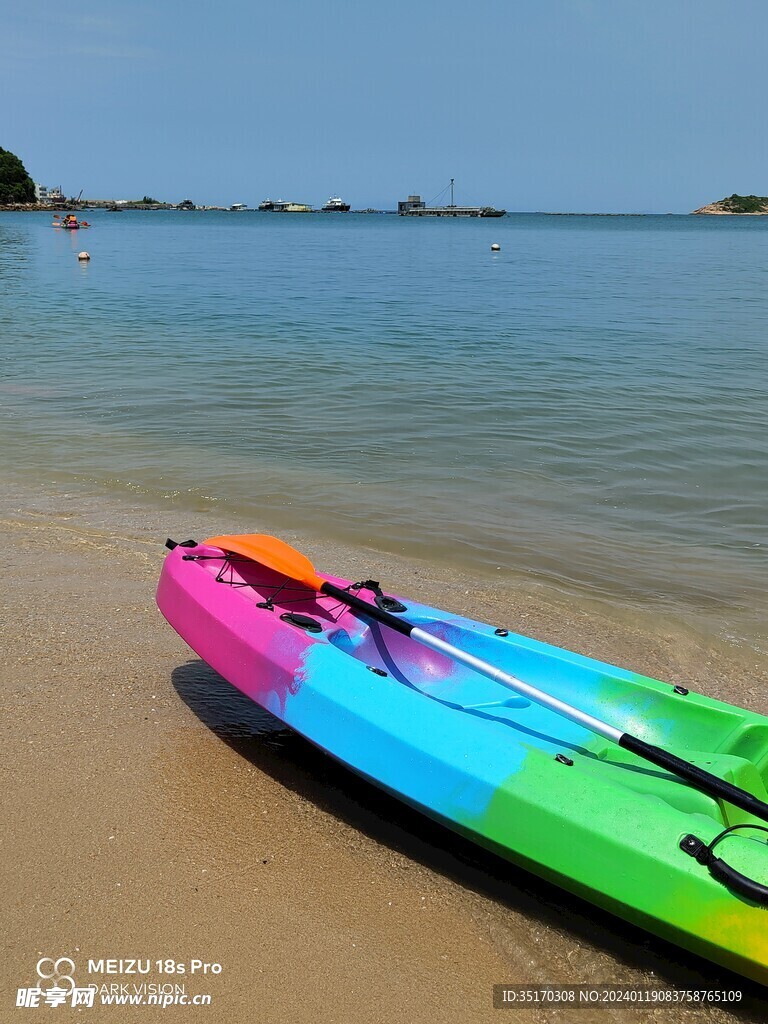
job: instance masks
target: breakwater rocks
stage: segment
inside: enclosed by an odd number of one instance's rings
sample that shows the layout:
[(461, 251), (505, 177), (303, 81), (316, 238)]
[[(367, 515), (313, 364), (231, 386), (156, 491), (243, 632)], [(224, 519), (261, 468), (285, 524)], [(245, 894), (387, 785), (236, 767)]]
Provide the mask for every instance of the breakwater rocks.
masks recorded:
[(0, 211), (27, 212), (46, 212), (50, 213), (56, 210), (68, 210), (74, 207), (66, 206), (57, 206), (55, 207), (50, 204), (36, 203), (30, 204), (0, 204)]

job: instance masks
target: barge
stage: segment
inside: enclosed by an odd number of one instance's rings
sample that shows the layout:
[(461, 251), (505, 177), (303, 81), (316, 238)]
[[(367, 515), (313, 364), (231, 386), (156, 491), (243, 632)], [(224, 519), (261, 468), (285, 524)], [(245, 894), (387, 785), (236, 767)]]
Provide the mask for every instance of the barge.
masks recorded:
[(454, 202), (454, 178), (439, 196), (450, 188), (451, 198), (450, 204), (445, 206), (438, 206), (428, 205), (422, 200), (420, 195), (409, 195), (406, 200), (398, 202), (398, 214), (402, 216), (421, 217), (500, 217), (505, 215), (506, 209), (497, 209), (491, 206), (457, 206)]

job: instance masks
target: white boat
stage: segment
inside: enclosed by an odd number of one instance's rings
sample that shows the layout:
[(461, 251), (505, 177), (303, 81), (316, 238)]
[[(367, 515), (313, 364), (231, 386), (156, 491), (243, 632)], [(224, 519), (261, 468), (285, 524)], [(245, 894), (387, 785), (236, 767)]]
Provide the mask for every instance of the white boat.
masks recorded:
[(322, 208), (322, 212), (348, 212), (350, 209), (350, 204), (344, 203), (340, 197), (336, 196), (332, 196)]

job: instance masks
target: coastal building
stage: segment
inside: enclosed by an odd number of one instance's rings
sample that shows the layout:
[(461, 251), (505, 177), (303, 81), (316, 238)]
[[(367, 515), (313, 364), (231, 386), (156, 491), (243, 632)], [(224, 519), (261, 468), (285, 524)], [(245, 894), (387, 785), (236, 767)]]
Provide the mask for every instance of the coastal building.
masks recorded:
[(404, 215), (414, 213), (418, 211), (422, 211), (426, 208), (426, 204), (422, 201), (420, 195), (409, 195), (406, 201), (398, 201), (398, 215)]
[(35, 183), (35, 190), (36, 200), (40, 203), (49, 203), (56, 204), (65, 202), (65, 197), (60, 186), (50, 188), (40, 183)]

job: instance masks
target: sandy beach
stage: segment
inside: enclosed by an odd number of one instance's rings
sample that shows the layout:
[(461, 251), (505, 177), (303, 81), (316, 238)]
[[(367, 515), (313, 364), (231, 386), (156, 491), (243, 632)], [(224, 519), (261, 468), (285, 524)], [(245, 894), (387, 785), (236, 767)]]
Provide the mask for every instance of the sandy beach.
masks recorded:
[[(462, 1022), (494, 1019), (492, 985), (499, 982), (734, 986), (735, 978), (637, 931), (480, 851), (375, 790), (275, 723), (199, 661), (163, 621), (152, 600), (168, 532), (178, 539), (243, 525), (105, 503), (95, 499), (57, 497), (17, 489), (2, 502), (7, 577), (3, 596), (5, 829), (3, 835), (3, 1019), (12, 1019), (16, 988), (33, 982), (36, 961), (43, 956), (89, 959), (138, 958), (221, 964), (218, 975), (139, 978), (186, 983), (188, 994), (210, 993), (207, 1020), (346, 1021), (418, 1020)], [(727, 652), (589, 613), (558, 606), (531, 593), (478, 590), (467, 580), (426, 565), (391, 558), (376, 567), (392, 589), (517, 628), (535, 636), (755, 707), (767, 681), (764, 664), (746, 668)], [(740, 982), (746, 998), (738, 1009), (580, 1011), (578, 1020), (763, 1020), (759, 991)], [(316, 563), (357, 576), (376, 554), (305, 541)], [(517, 1021), (568, 1020), (560, 1010), (515, 1010)], [(93, 1019), (114, 1020), (123, 1010), (92, 1009)], [(130, 1009), (134, 1019), (149, 1019), (155, 1009)]]
[[(768, 87), (768, 5), (664, 4), (615, 3), (359, 4), (154, 4), (149, 10), (107, 2), (9, 5), (2, 18), (0, 162), (0, 514), (4, 551), (0, 620), (0, 1021), (111, 1021), (262, 1024), (768, 1024), (768, 827), (768, 716), (768, 340), (766, 147), (750, 102)], [(316, 571), (281, 547), (221, 534), (273, 534), (304, 553)], [(678, 941), (760, 981), (750, 980), (673, 944)]]

